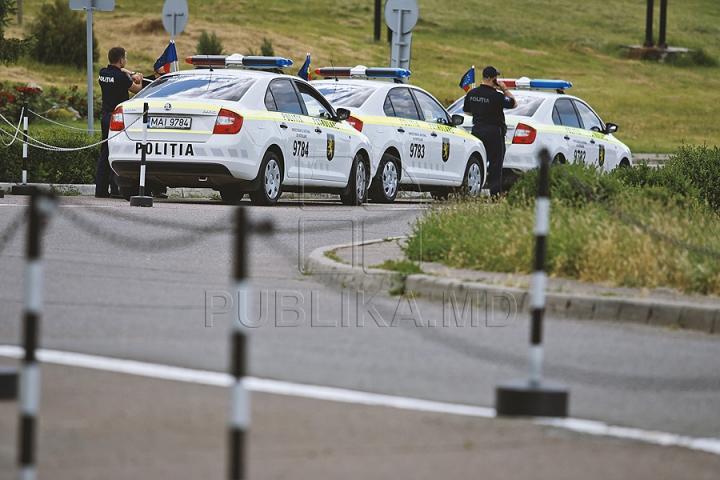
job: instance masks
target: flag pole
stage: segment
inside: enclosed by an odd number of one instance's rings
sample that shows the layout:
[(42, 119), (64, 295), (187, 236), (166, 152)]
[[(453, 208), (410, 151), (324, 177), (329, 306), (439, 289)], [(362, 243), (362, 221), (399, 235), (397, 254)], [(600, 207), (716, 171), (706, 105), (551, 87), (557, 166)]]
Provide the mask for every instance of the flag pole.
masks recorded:
[[(475, 65), (472, 65), (473, 77), (473, 81), (475, 78)], [(475, 87), (476, 86), (474, 80), (471, 87), (473, 90)]]

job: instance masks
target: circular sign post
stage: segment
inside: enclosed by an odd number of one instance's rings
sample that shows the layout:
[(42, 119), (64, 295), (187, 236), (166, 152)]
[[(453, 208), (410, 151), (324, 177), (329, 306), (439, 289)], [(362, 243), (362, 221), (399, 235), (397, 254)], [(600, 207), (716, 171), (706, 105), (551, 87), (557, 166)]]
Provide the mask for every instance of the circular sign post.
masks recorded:
[(419, 16), (419, 10), (417, 0), (387, 0), (385, 6), (385, 17), (386, 23), (391, 30), (396, 33), (403, 34), (409, 33), (417, 23)]
[(167, 32), (171, 34), (172, 41), (174, 42), (175, 36), (183, 31), (188, 21), (188, 6), (186, 0), (166, 0), (166, 1), (163, 7), (162, 18), (163, 25)]

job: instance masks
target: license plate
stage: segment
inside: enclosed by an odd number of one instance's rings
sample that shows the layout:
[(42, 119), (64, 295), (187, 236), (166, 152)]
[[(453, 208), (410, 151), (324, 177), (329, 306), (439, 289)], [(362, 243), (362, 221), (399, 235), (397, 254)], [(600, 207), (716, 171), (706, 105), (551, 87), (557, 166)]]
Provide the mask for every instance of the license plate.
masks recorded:
[(191, 129), (191, 117), (149, 117), (149, 124), (148, 128), (155, 129)]

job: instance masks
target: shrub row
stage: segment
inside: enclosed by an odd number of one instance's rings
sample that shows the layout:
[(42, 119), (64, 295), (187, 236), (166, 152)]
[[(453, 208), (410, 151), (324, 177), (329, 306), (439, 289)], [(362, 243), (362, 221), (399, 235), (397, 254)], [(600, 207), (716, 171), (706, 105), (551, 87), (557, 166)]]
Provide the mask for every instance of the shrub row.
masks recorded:
[[(100, 145), (96, 145), (89, 148), (82, 148), (100, 141), (100, 135), (90, 136), (85, 132), (58, 128), (29, 133), (35, 138), (45, 144), (64, 148), (83, 149), (71, 151), (54, 151), (28, 146), (28, 183), (91, 184), (95, 182), (95, 176), (100, 150)], [(22, 136), (20, 135), (10, 147), (0, 144), (0, 181), (14, 183), (22, 181)], [(3, 134), (3, 140), (6, 145), (13, 138)]]

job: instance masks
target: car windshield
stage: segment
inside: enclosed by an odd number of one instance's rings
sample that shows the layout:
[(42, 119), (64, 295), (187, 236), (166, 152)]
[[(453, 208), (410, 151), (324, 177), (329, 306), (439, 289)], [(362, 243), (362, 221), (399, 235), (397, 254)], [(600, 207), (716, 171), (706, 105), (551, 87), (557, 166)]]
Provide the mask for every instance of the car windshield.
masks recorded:
[(197, 73), (199, 74), (176, 75), (161, 77), (136, 95), (134, 98), (185, 98), (239, 101), (256, 79), (251, 77), (241, 77), (225, 75), (216, 75), (209, 73)]
[(313, 84), (322, 95), (335, 107), (356, 108), (360, 108), (373, 92), (374, 88), (367, 86), (354, 85), (337, 82), (332, 83), (320, 84)]
[[(510, 115), (532, 117), (543, 102), (545, 98), (528, 95), (524, 95), (521, 93), (513, 92), (518, 105), (515, 109), (504, 110), (506, 115)], [(463, 114), (464, 97), (461, 97), (448, 108), (449, 113), (454, 114)]]

